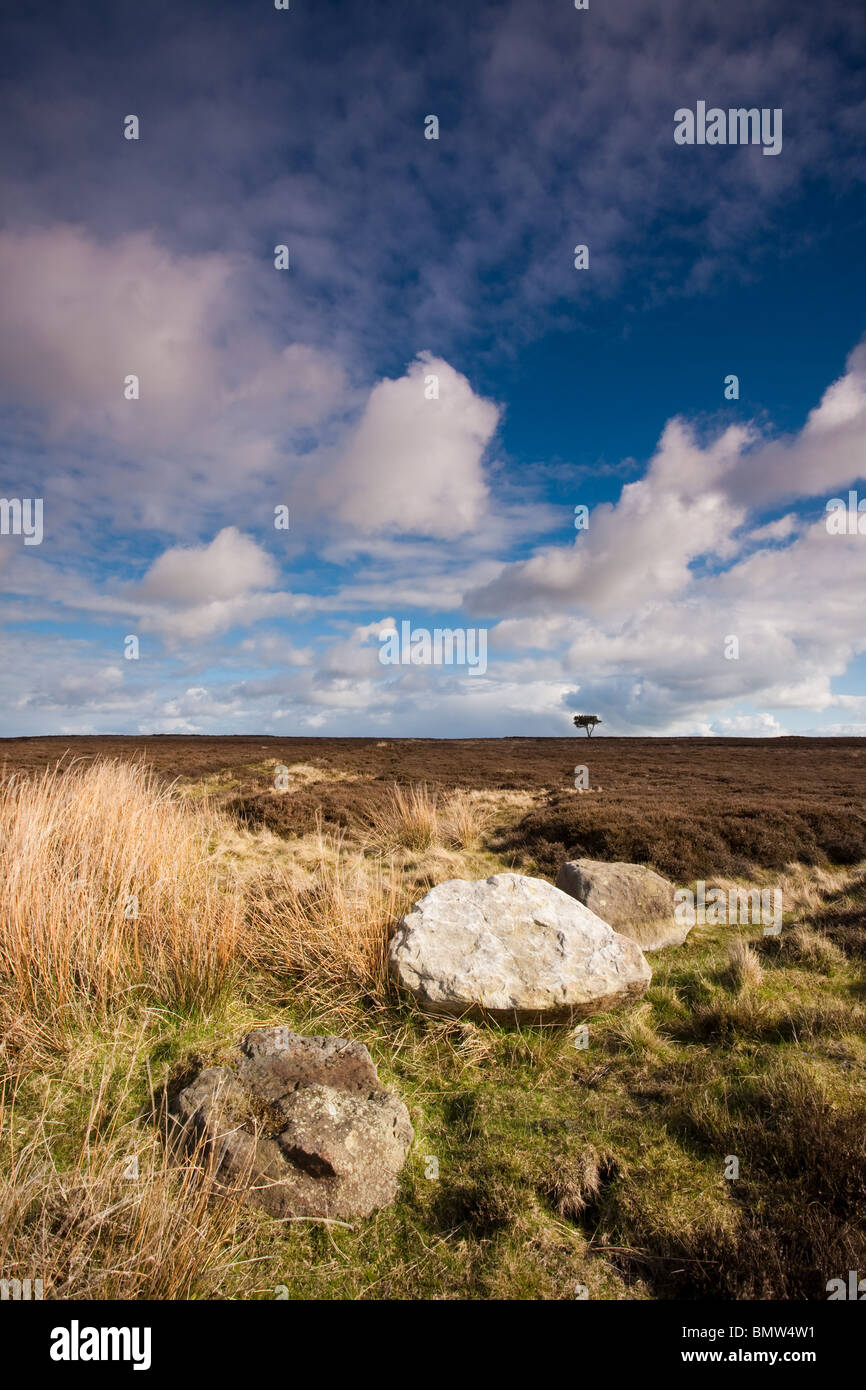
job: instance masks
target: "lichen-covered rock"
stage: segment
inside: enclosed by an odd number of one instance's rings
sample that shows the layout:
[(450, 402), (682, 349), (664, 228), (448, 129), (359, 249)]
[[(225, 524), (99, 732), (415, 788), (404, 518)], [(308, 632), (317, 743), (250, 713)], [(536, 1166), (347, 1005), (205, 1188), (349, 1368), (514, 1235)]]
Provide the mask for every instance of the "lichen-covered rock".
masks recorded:
[(691, 926), (674, 918), (674, 884), (646, 866), (624, 862), (610, 862), (580, 859), (565, 863), (558, 874), (556, 886), (572, 896), (610, 924), (614, 930), (637, 941), (644, 952), (684, 943)]
[(263, 1028), (247, 1033), (231, 1066), (204, 1069), (175, 1099), (173, 1113), (187, 1141), (201, 1141), (212, 1156), (218, 1184), (225, 1189), (243, 1189), (250, 1199), (274, 1216), (363, 1217), (395, 1200), (399, 1174), (414, 1136), (405, 1104), (382, 1087), (366, 1047), (338, 1037), (301, 1036), (282, 1028)]
[(437, 1014), (487, 1018), (504, 1022), (567, 1021), (631, 1003), (647, 991), (651, 970), (636, 942), (619, 935), (593, 912), (544, 880), (504, 872), (479, 881), (451, 880), (436, 886), (401, 920), (390, 947), (389, 964), (392, 974), (425, 1011)]

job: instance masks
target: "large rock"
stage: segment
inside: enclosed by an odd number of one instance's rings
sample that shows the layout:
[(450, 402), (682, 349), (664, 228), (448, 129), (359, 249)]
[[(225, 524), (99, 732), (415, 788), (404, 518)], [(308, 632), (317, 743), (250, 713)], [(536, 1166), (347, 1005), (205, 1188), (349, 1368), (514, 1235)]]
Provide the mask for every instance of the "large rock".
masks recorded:
[(653, 951), (669, 945), (682, 944), (691, 926), (674, 919), (674, 885), (646, 866), (623, 862), (609, 862), (580, 859), (563, 864), (557, 879), (557, 886), (609, 923), (615, 931), (636, 941), (644, 951)]
[(247, 1188), (249, 1198), (274, 1216), (361, 1217), (394, 1201), (400, 1171), (414, 1136), (405, 1105), (381, 1086), (370, 1055), (363, 1045), (337, 1037), (301, 1036), (282, 1028), (260, 1028), (247, 1034), (231, 1066), (207, 1069), (177, 1095), (172, 1110), (188, 1141), (201, 1141), (213, 1157), (217, 1180), (223, 1189)]
[(389, 949), (389, 964), (392, 974), (428, 1013), (486, 1018), (506, 1022), (535, 1022), (569, 1020), (632, 1002), (644, 993), (652, 975), (637, 943), (617, 934), (593, 912), (545, 881), (507, 872), (479, 881), (451, 880), (432, 888), (401, 921)]

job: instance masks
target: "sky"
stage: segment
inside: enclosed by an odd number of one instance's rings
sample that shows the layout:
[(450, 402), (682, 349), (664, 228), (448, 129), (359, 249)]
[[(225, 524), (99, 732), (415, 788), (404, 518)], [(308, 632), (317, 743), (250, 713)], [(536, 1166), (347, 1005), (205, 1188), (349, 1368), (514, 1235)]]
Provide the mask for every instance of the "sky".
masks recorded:
[[(866, 10), (846, 2), (651, 0), (441, 0), (434, 5), (344, 0), (124, 5), (120, 1), (10, 6), (0, 36), (0, 495), (0, 734), (175, 733), (440, 737), (569, 734), (575, 712), (601, 716), (598, 735), (866, 735)], [(677, 143), (675, 113), (697, 107), (781, 111), (782, 145)], [(461, 632), (476, 663), (432, 659), (422, 633)], [(854, 521), (834, 530), (827, 503), (853, 493)], [(395, 664), (382, 658), (405, 632), (419, 634)]]

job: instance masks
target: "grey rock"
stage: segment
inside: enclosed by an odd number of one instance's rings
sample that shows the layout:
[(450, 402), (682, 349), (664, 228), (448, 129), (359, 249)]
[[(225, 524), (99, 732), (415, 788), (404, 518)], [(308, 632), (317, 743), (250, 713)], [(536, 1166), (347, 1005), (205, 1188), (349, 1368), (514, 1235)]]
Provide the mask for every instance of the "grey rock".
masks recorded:
[(400, 1172), (414, 1136), (405, 1104), (382, 1087), (366, 1047), (338, 1037), (301, 1036), (280, 1028), (266, 1028), (247, 1033), (231, 1066), (205, 1069), (174, 1099), (173, 1115), (187, 1144), (201, 1143), (212, 1160), (218, 1185), (225, 1191), (242, 1190), (250, 1200), (276, 1217), (303, 1216), (345, 1219), (364, 1216), (394, 1201)]
[(624, 862), (609, 862), (581, 859), (563, 864), (555, 885), (610, 923), (615, 931), (636, 941), (645, 952), (684, 943), (690, 929), (690, 924), (679, 922), (674, 917), (674, 884), (646, 866)]
[(567, 1021), (631, 1003), (646, 992), (652, 973), (637, 943), (619, 934), (590, 910), (544, 880), (504, 872), (479, 881), (451, 880), (434, 887), (402, 918), (389, 949), (390, 972), (426, 1012), (515, 1023)]

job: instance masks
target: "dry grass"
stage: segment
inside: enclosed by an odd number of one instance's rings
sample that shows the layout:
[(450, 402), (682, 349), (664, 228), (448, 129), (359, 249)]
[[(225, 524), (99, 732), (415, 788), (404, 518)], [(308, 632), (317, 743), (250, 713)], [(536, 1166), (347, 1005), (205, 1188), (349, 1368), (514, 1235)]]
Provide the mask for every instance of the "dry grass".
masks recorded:
[(136, 995), (155, 997), (164, 1005), (186, 1011), (208, 1005), (225, 989), (233, 969), (242, 920), (241, 898), (224, 888), (214, 868), (208, 843), (208, 821), (185, 806), (147, 772), (117, 761), (50, 771), (31, 781), (9, 780), (0, 790), (0, 1005), (7, 1017), (29, 1016), (62, 1032), (133, 1001)]
[[(627, 1053), (637, 1058), (646, 1057), (664, 1058), (669, 1051), (666, 1039), (657, 1032), (654, 1020), (654, 1009), (645, 999), (626, 1013), (610, 1015), (598, 1029), (599, 1034), (615, 1051)], [(590, 1037), (594, 1026), (590, 1023)]]
[(794, 914), (798, 917), (816, 913), (829, 895), (838, 892), (851, 878), (850, 870), (829, 869), (820, 865), (805, 866), (794, 863), (786, 866), (781, 873), (772, 875), (772, 885), (780, 889), (785, 912)]
[(467, 851), (481, 849), (494, 817), (494, 808), (485, 797), (458, 788), (446, 798), (444, 823), (445, 835), (453, 847)]
[(387, 995), (387, 946), (394, 922), (409, 906), (408, 896), (392, 863), (346, 848), (341, 837), (329, 837), (320, 832), (318, 861), (310, 885), (300, 884), (291, 866), (276, 865), (248, 886), (248, 908), (252, 928), (247, 949), (251, 965), (276, 976), (301, 978), (323, 999), (333, 1000), (336, 992), (372, 996), (381, 999)]
[(552, 1159), (541, 1189), (542, 1194), (551, 1204), (557, 1215), (568, 1221), (579, 1221), (598, 1199), (603, 1187), (619, 1171), (615, 1156), (609, 1153), (600, 1153), (592, 1144), (576, 1153), (560, 1153)]
[(763, 971), (759, 957), (744, 937), (738, 935), (730, 942), (729, 953), (728, 976), (733, 988), (741, 992), (758, 988), (763, 980)]
[(408, 849), (417, 852), (440, 848), (471, 850), (479, 848), (494, 816), (493, 809), (486, 799), (459, 788), (443, 796), (424, 783), (404, 787), (395, 784), (385, 805), (377, 810), (367, 838), (369, 846), (386, 851)]
[(441, 813), (438, 795), (425, 784), (413, 784), (406, 788), (397, 785), (393, 787), (389, 798), (371, 829), (370, 843), (386, 850), (401, 847), (417, 851), (430, 849), (441, 842)]
[(770, 938), (762, 946), (768, 954), (772, 951), (775, 958), (783, 962), (789, 962), (827, 973), (844, 962), (844, 952), (830, 939), (805, 924), (800, 924), (776, 938)]
[(42, 1279), (46, 1299), (183, 1299), (219, 1296), (250, 1238), (239, 1230), (240, 1202), (231, 1196), (214, 1203), (214, 1173), (202, 1150), (177, 1160), (159, 1129), (118, 1118), (129, 1111), (130, 1074), (117, 1076), (117, 1057), (109, 1051), (95, 1079), (88, 1111), (71, 1153), (60, 1159), (57, 1151), (69, 1125), (56, 1096), (23, 1125), (17, 1113), (17, 1084), (9, 1080), (0, 1091), (0, 1143), (4, 1159), (0, 1176), (0, 1269), (6, 1279)]

